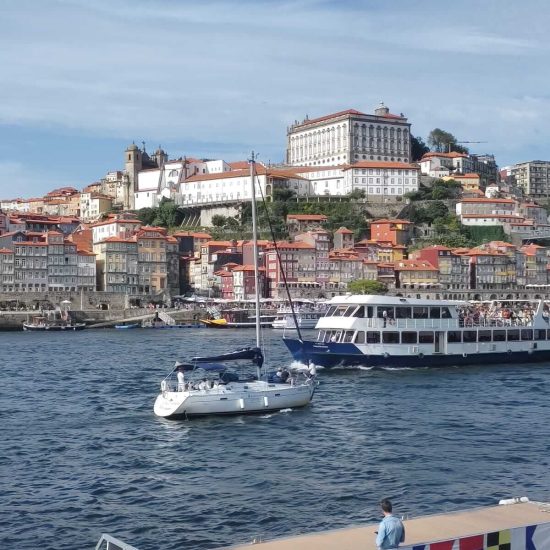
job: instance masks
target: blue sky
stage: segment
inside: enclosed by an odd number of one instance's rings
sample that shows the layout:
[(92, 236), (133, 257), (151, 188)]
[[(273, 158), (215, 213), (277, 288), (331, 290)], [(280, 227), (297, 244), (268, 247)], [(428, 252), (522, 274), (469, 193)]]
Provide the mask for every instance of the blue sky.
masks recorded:
[(314, 117), (349, 108), (371, 112), (382, 99), (396, 113), (403, 112), (412, 124), (412, 134), (424, 137), (436, 126), (451, 132), (460, 140), (488, 141), (471, 147), (473, 152), (495, 154), (499, 165), (534, 159), (550, 160), (550, 39), (550, 4), (545, 0), (459, 0), (452, 3), (428, 0), (286, 0), (193, 1), (177, 0), (20, 0), (0, 5), (0, 198), (37, 196), (57, 186), (71, 185), (80, 188), (102, 177), (108, 170), (121, 169), (126, 145), (144, 140), (149, 151), (161, 144), (172, 158), (183, 155), (231, 160), (244, 159), (252, 148), (260, 153), (260, 160), (278, 162), (284, 158), (287, 125), (307, 115)]

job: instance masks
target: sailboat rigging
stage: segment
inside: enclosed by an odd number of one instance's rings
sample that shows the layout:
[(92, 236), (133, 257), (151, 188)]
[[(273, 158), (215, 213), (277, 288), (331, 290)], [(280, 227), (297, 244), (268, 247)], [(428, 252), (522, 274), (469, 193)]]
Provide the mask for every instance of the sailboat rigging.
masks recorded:
[[(269, 378), (261, 349), (259, 265), (255, 175), (255, 156), (253, 152), (250, 161), (250, 169), (255, 286), (255, 309), (256, 313), (255, 340), (255, 347), (242, 349), (228, 353), (205, 357), (194, 357), (185, 362), (177, 363), (172, 371), (161, 383), (161, 393), (157, 396), (154, 406), (154, 411), (157, 416), (168, 418), (187, 418), (199, 416), (258, 413), (305, 406), (311, 401), (317, 384), (313, 373), (299, 374), (302, 378), (291, 376), (284, 382), (280, 379)], [(226, 362), (249, 360), (256, 366), (256, 375), (242, 378), (241, 374), (227, 367)]]

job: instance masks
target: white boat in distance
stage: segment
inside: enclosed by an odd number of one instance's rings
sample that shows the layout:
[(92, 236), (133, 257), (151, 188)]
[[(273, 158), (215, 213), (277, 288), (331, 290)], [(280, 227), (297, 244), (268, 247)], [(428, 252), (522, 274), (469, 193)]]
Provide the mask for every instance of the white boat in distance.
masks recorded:
[[(318, 321), (324, 314), (324, 312), (316, 311), (303, 311), (305, 312), (298, 311), (296, 314), (296, 319), (299, 329), (314, 329), (316, 326)], [(281, 329), (296, 330), (296, 323), (292, 312), (286, 311), (278, 314), (271, 326), (275, 329)]]
[(385, 296), (348, 295), (332, 298), (326, 313), (317, 323), (318, 335), (314, 341), (284, 336), (284, 341), (296, 360), (326, 367), (361, 365), (375, 367), (431, 367), (479, 364), (538, 362), (550, 360), (550, 312), (547, 304), (540, 300), (505, 300), (474, 303), (442, 300), (427, 300)]
[[(261, 338), (260, 329), (259, 262), (258, 263), (255, 170), (254, 154), (252, 156), (250, 171), (252, 202), (253, 240), (255, 283), (255, 312), (256, 346), (212, 357), (196, 357), (185, 363), (177, 364), (169, 376), (161, 382), (161, 393), (157, 396), (154, 406), (154, 411), (157, 416), (174, 419), (201, 416), (260, 413), (304, 406), (311, 401), (317, 384), (314, 367), (307, 375), (300, 374), (302, 380), (292, 377), (285, 379), (271, 376), (263, 366), (264, 359), (260, 347)], [(250, 360), (256, 368), (256, 375), (241, 379), (237, 374), (229, 372), (224, 361)], [(196, 373), (200, 368), (203, 372), (203, 379), (197, 384), (197, 380), (185, 381), (185, 372)]]

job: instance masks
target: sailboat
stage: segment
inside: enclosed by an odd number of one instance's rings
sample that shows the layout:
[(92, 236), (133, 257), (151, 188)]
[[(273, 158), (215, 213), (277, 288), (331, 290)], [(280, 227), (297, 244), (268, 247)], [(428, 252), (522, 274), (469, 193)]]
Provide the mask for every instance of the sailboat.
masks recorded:
[[(255, 160), (253, 152), (250, 162), (250, 175), (252, 195), (252, 214), (255, 285), (256, 339), (255, 346), (213, 356), (195, 357), (183, 362), (177, 362), (170, 374), (161, 383), (161, 391), (154, 404), (154, 413), (158, 416), (172, 419), (216, 415), (260, 413), (304, 406), (311, 402), (317, 385), (314, 367), (307, 374), (301, 373), (297, 376), (291, 376), (287, 379), (277, 376), (269, 376), (263, 364), (264, 359), (261, 349), (259, 264), (257, 242), (258, 238), (255, 185)], [(250, 361), (256, 368), (256, 375), (243, 377), (240, 372), (230, 369), (226, 363), (245, 361)]]

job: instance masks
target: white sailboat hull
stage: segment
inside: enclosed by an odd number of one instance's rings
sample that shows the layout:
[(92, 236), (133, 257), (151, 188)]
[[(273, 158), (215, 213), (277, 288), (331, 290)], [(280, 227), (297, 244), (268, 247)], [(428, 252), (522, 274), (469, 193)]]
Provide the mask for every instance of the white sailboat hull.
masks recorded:
[(164, 391), (159, 394), (155, 402), (154, 411), (157, 416), (168, 418), (237, 414), (251, 414), (305, 406), (310, 402), (313, 396), (315, 385), (313, 381), (292, 386), (288, 384), (275, 384), (261, 381), (246, 383), (233, 383), (222, 389), (195, 390), (187, 391)]

